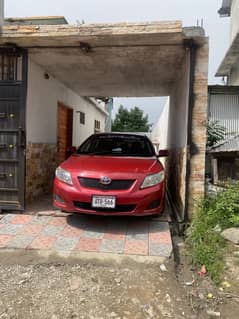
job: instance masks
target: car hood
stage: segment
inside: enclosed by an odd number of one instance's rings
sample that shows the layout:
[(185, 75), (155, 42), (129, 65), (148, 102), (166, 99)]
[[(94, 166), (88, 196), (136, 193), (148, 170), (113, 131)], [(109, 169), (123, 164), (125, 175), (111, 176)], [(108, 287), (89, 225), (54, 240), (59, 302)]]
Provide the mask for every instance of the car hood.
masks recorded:
[(123, 175), (127, 176), (138, 175), (157, 172), (163, 169), (161, 163), (155, 157), (151, 158), (124, 157), (100, 156), (74, 155), (60, 165), (62, 168), (67, 170), (74, 174), (77, 174), (78, 176), (99, 177), (103, 174), (108, 174), (113, 175), (121, 173)]

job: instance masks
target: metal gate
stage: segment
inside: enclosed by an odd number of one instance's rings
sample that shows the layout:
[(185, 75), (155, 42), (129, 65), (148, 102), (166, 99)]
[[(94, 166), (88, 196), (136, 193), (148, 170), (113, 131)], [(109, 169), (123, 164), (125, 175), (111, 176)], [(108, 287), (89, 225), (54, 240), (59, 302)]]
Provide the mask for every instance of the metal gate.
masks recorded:
[(25, 179), (25, 112), (26, 98), (27, 76), (27, 55), (26, 51), (15, 48), (0, 48), (0, 210), (24, 210)]

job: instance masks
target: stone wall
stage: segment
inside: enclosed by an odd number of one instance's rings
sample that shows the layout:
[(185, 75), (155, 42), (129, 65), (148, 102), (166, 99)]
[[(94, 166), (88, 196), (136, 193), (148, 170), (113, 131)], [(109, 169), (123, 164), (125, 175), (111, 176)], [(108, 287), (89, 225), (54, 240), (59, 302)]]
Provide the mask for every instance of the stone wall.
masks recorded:
[(192, 141), (195, 146), (196, 150), (195, 154), (191, 156), (190, 165), (190, 174), (188, 192), (188, 215), (190, 219), (195, 212), (196, 206), (195, 205), (199, 198), (203, 197), (205, 192), (205, 165), (206, 143), (206, 128), (207, 114), (208, 92), (208, 44), (207, 42), (197, 50), (196, 63), (195, 75), (194, 80), (194, 104), (192, 116)]
[(26, 204), (36, 199), (45, 194), (50, 194), (52, 191), (54, 172), (57, 165), (56, 161), (57, 157), (57, 148), (55, 144), (37, 143), (28, 143), (26, 149), (26, 194), (25, 192), (26, 200)]

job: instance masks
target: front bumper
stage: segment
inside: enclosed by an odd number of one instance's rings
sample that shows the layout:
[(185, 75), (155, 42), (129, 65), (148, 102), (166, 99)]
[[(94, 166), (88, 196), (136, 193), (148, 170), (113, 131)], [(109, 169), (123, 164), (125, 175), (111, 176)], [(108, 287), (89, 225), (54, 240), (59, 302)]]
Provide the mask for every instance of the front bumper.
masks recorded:
[[(156, 214), (160, 214), (164, 208), (165, 186), (164, 181), (158, 185), (144, 189), (140, 189), (136, 190), (132, 189), (121, 191), (104, 191), (85, 188), (79, 189), (75, 187), (64, 183), (55, 178), (54, 185), (54, 199), (53, 204), (57, 208), (67, 212), (100, 215), (109, 215), (120, 216), (125, 215), (142, 216)], [(91, 207), (92, 195), (107, 196), (116, 196), (116, 209), (96, 209)]]

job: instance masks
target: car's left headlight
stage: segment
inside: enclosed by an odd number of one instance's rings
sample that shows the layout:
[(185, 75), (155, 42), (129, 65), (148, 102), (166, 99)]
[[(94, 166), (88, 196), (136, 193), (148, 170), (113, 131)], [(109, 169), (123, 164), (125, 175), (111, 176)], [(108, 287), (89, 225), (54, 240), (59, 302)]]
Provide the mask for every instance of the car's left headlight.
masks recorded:
[(73, 185), (72, 178), (70, 172), (69, 172), (65, 170), (60, 167), (59, 166), (56, 170), (55, 175), (59, 180), (64, 182), (70, 185)]
[(161, 172), (154, 174), (146, 176), (142, 185), (141, 184), (141, 189), (149, 187), (154, 186), (161, 183), (164, 179), (165, 178), (165, 174), (164, 171), (161, 171)]

